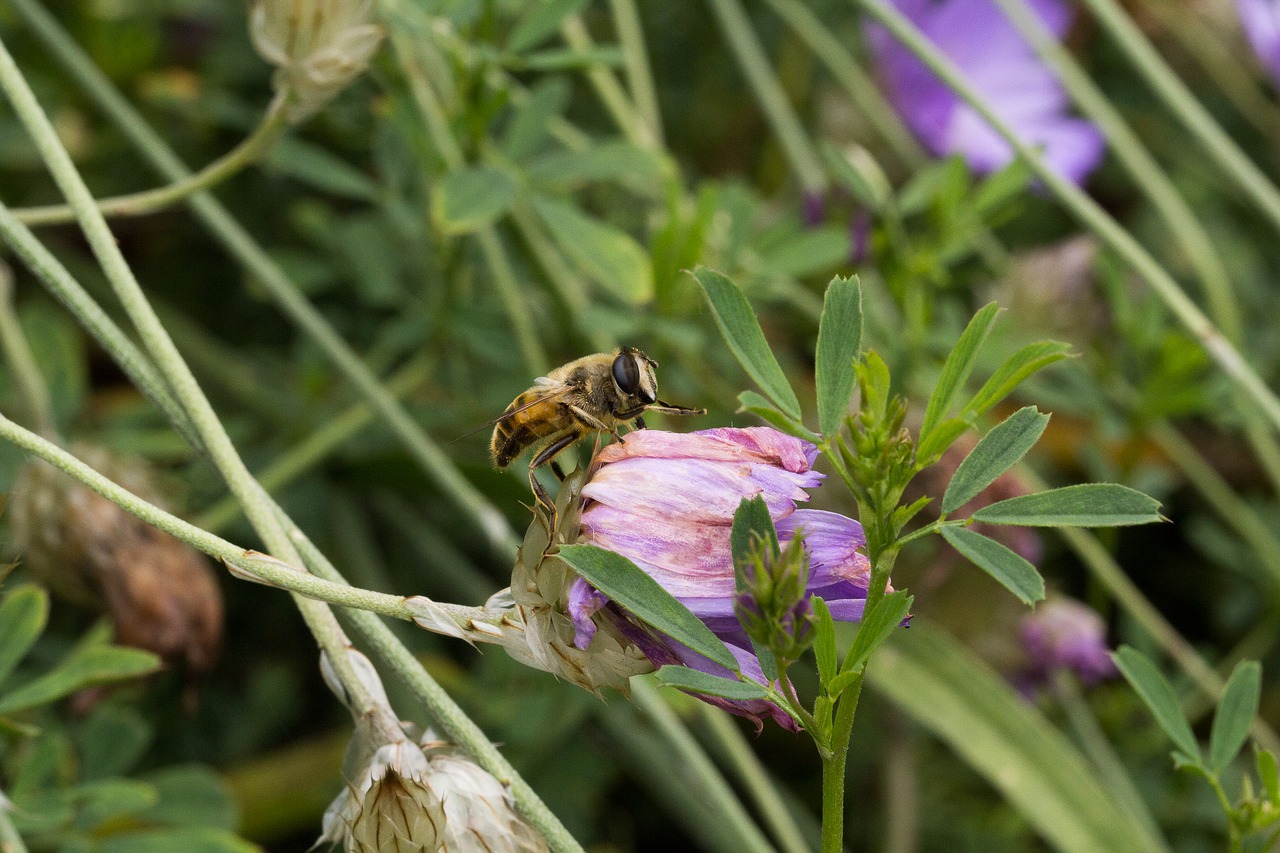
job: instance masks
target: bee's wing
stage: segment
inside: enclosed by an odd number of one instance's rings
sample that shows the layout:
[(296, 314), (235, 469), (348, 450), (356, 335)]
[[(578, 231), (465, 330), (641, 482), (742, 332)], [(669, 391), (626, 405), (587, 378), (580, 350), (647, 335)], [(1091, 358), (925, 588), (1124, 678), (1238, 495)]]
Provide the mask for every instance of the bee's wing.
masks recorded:
[(536, 398), (516, 409), (505, 411), (500, 415), (453, 439), (454, 442), (483, 431), (514, 415), (551, 400), (557, 399), (570, 391), (569, 385), (540, 376), (532, 390), (537, 390), (541, 392)]

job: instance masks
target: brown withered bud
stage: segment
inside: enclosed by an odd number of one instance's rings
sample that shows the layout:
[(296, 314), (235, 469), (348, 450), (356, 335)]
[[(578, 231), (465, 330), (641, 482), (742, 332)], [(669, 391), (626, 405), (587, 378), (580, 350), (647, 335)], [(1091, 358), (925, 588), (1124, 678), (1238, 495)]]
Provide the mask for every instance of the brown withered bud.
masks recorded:
[[(41, 460), (27, 461), (14, 484), (7, 508), (17, 554), (31, 575), (67, 601), (107, 611), (115, 625), (117, 643), (156, 652), (168, 665), (183, 664), (189, 679), (195, 682), (215, 664), (221, 643), (224, 604), (209, 560), (179, 540), (157, 530)], [(71, 449), (75, 455), (126, 489), (151, 502), (160, 504), (153, 478), (142, 463), (121, 458), (100, 448), (82, 445)]]

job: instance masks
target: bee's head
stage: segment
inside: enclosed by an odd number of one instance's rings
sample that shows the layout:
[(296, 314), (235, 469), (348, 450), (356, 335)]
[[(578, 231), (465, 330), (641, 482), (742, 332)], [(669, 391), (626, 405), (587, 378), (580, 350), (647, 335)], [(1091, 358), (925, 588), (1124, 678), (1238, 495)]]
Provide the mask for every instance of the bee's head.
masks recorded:
[(658, 364), (636, 348), (622, 347), (613, 361), (611, 371), (613, 380), (619, 392), (628, 397), (633, 397), (646, 405), (654, 403), (657, 398), (657, 389), (654, 369)]

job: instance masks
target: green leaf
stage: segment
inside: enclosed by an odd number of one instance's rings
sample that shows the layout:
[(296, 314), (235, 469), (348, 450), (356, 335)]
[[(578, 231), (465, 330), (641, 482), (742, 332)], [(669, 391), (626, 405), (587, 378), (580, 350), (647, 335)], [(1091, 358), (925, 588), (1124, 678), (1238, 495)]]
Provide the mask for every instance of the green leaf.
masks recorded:
[(1021, 158), (1013, 158), (1008, 165), (983, 181), (973, 194), (971, 201), (972, 208), (981, 218), (994, 212), (1006, 202), (1018, 197), (1025, 191), (1031, 174), (1029, 168)]
[(943, 512), (950, 513), (962, 506), (977, 495), (1022, 458), (1041, 436), (1049, 421), (1049, 415), (1039, 413), (1033, 405), (1019, 410), (988, 432), (960, 464), (947, 487), (942, 503)]
[(1118, 484), (1095, 483), (1063, 487), (1035, 494), (1015, 497), (986, 506), (973, 513), (973, 520), (996, 524), (1057, 527), (1097, 527), (1145, 524), (1162, 520), (1159, 512), (1160, 502), (1138, 491)]
[(1200, 754), (1197, 742), (1172, 687), (1152, 662), (1133, 647), (1123, 646), (1111, 655), (1118, 668), (1151, 711), (1158, 723), (1180, 751), (1198, 761)]
[(662, 195), (667, 165), (662, 156), (624, 141), (615, 140), (595, 145), (585, 150), (569, 150), (559, 149), (536, 157), (526, 165), (526, 176), (532, 184), (561, 191), (573, 189), (583, 185), (605, 181), (612, 181), (649, 196)]
[(159, 658), (148, 652), (130, 648), (107, 646), (80, 647), (50, 671), (0, 699), (0, 714), (10, 713), (53, 701), (87, 686), (131, 678), (155, 671), (160, 665)]
[(847, 226), (833, 226), (799, 229), (759, 250), (759, 262), (764, 273), (784, 277), (804, 277), (845, 265), (852, 254), (851, 232)]
[(744, 498), (735, 511), (731, 531), (731, 548), (735, 571), (736, 586), (739, 592), (745, 589), (744, 567), (750, 561), (754, 543), (765, 542), (775, 558), (780, 554), (780, 547), (775, 527), (763, 497), (757, 495), (750, 499)]
[(28, 652), (43, 630), (47, 621), (49, 605), (47, 592), (33, 585), (22, 585), (13, 588), (0, 603), (0, 685), (10, 675), (16, 665)]
[(1255, 759), (1258, 775), (1266, 791), (1268, 800), (1274, 804), (1280, 802), (1280, 767), (1274, 754), (1266, 750), (1258, 750)]
[(609, 292), (631, 304), (642, 304), (652, 299), (654, 291), (652, 267), (648, 255), (630, 235), (584, 214), (572, 204), (545, 195), (535, 195), (532, 199), (534, 211), (547, 227), (558, 246), (583, 273)]
[(1001, 364), (970, 402), (963, 407), (962, 416), (970, 420), (984, 413), (1002, 400), (1027, 378), (1042, 369), (1067, 357), (1070, 350), (1069, 345), (1053, 341), (1043, 341), (1025, 346), (1013, 354)]
[(909, 613), (913, 600), (912, 596), (902, 590), (887, 594), (870, 614), (859, 624), (858, 632), (842, 666), (844, 672), (854, 671), (868, 660), (871, 655), (905, 619)]
[(1209, 752), (1210, 768), (1219, 775), (1230, 764), (1244, 744), (1257, 711), (1260, 694), (1261, 666), (1255, 661), (1242, 661), (1235, 668), (1225, 687), (1214, 718), (1210, 737)]
[(1045, 598), (1045, 592), (1043, 579), (1033, 564), (1002, 544), (970, 529), (962, 527), (946, 526), (941, 529), (942, 537), (957, 551), (1002, 584), (1022, 602), (1029, 605)]
[(739, 669), (737, 662), (725, 644), (701, 621), (651, 577), (624, 556), (592, 545), (567, 545), (560, 548), (558, 555), (593, 586), (640, 620), (695, 651), (735, 672)]
[(473, 167), (452, 172), (436, 183), (431, 192), (431, 217), (437, 227), (447, 234), (455, 235), (472, 233), (491, 224), (507, 212), (516, 196), (517, 184), (502, 170), (486, 167)]
[(994, 324), (1000, 310), (998, 304), (991, 302), (974, 315), (944, 363), (937, 383), (927, 405), (920, 431), (920, 446), (922, 450), (929, 446), (935, 428), (949, 412), (973, 369), (980, 349)]
[(1104, 787), (1097, 772), (1062, 733), (974, 653), (919, 616), (908, 630), (896, 632), (867, 668), (867, 685), (886, 697), (940, 739), (994, 787), (1058, 853), (1167, 853), (1168, 849), (1140, 797), (1110, 785)]
[(112, 778), (79, 785), (76, 791), (80, 802), (79, 822), (88, 829), (103, 822), (136, 814), (153, 806), (158, 802), (159, 794), (153, 786), (140, 781)]
[(700, 266), (691, 271), (704, 292), (723, 336), (730, 349), (748, 374), (782, 412), (798, 422), (801, 418), (801, 409), (797, 398), (769, 347), (749, 302), (738, 286), (721, 273)]
[(825, 687), (834, 679), (838, 670), (838, 658), (835, 637), (834, 622), (829, 609), (823, 599), (815, 595), (810, 598), (811, 606), (815, 615), (814, 626), (815, 631), (813, 648), (820, 677), (820, 683)]
[(146, 822), (173, 826), (214, 827), (233, 831), (239, 823), (239, 814), (235, 800), (222, 776), (202, 764), (169, 766), (147, 774), (143, 779), (160, 793), (159, 802), (140, 816)]
[(511, 161), (520, 162), (533, 155), (547, 138), (552, 120), (562, 114), (568, 103), (571, 94), (568, 82), (559, 76), (544, 79), (534, 86), (526, 100), (520, 104), (507, 127), (501, 143), (503, 151)]
[(506, 47), (509, 51), (519, 53), (535, 46), (550, 38), (558, 29), (565, 18), (581, 9), (586, 4), (586, 0), (544, 0), (524, 5), (525, 12), (513, 27), (507, 40)]
[(862, 324), (861, 293), (859, 280), (856, 276), (851, 278), (833, 278), (825, 292), (815, 356), (817, 400), (821, 433), (829, 438), (837, 434), (847, 412), (856, 382), (855, 360), (858, 356), (861, 344)]
[(673, 687), (687, 692), (703, 694), (734, 700), (749, 701), (768, 698), (768, 693), (763, 687), (753, 682), (731, 680), (700, 671), (680, 666), (664, 666), (658, 672), (658, 682), (664, 686)]
[(740, 406), (739, 411), (753, 414), (780, 431), (792, 436), (797, 437), (815, 444), (822, 440), (822, 436), (818, 435), (781, 412), (763, 396), (753, 391), (742, 391), (738, 397)]

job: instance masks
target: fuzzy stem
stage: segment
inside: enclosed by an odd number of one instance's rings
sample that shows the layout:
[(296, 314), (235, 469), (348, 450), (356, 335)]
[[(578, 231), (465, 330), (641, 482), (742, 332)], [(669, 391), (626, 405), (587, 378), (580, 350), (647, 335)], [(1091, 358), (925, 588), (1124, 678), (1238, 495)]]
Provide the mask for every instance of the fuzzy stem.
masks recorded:
[(1280, 231), (1280, 191), (1223, 130), (1166, 63), (1126, 13), (1112, 0), (1083, 0), (1101, 25), (1171, 112), (1187, 128), (1209, 157), (1231, 177), (1238, 187), (1266, 216), (1275, 228)]
[(660, 112), (651, 68), (648, 59), (643, 31), (635, 0), (610, 0), (614, 24), (623, 53), (628, 85), (632, 99), (645, 124), (647, 134), (653, 141), (653, 149), (665, 150)]
[[(285, 314), (308, 336), (382, 418), (419, 463), (424, 473), (464, 511), (497, 554), (514, 554), (518, 542), (500, 512), (461, 473), (447, 454), (433, 441), (385, 388), (358, 356), (256, 241), (211, 195), (201, 193), (188, 200), (197, 216), (277, 303)], [(173, 182), (191, 174), (161, 136), (153, 130), (37, 0), (12, 0), (11, 5), (56, 59), (106, 113), (161, 174)], [(174, 421), (181, 429), (186, 415), (165, 411)], [(148, 368), (137, 364), (135, 373), (145, 374)], [(0, 226), (3, 226), (3, 212), (0, 208)]]
[(1230, 343), (1178, 285), (1165, 269), (1142, 246), (1087, 194), (1046, 165), (1041, 155), (1019, 139), (1007, 124), (994, 113), (988, 104), (975, 93), (952, 63), (927, 41), (910, 20), (882, 0), (853, 0), (857, 5), (882, 24), (950, 87), (977, 111), (1010, 145), (1051, 192), (1083, 223), (1130, 264), (1146, 281), (1228, 377), (1262, 408), (1273, 426), (1280, 427), (1280, 401)]
[(821, 162), (770, 63), (745, 11), (737, 0), (709, 0), (723, 32), (750, 86), (751, 90), (778, 138), (804, 193), (808, 195), (820, 195), (826, 191), (828, 184)]
[[(196, 173), (191, 174), (164, 187), (95, 201), (99, 210), (105, 217), (128, 217), (145, 215), (163, 210), (197, 193), (213, 188), (245, 168), (261, 160), (288, 127), (280, 106), (283, 102), (275, 101), (255, 130), (234, 149)], [(75, 220), (75, 214), (69, 205), (51, 205), (39, 207), (14, 209), (13, 213), (22, 223), (33, 226), (67, 223)]]
[(14, 284), (12, 269), (0, 259), (0, 345), (8, 362), (27, 416), (38, 433), (56, 439), (56, 430), (48, 388), (17, 315), (14, 299)]

